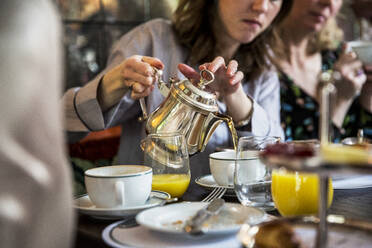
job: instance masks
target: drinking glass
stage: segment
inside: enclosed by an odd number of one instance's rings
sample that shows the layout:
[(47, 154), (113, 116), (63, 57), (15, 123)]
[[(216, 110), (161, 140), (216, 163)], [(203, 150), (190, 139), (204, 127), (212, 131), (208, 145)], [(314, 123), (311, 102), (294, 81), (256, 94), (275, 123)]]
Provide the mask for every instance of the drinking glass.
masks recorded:
[(152, 168), (153, 172), (152, 189), (168, 192), (173, 197), (181, 197), (187, 189), (190, 182), (191, 174), (190, 176), (189, 156), (184, 135), (178, 132), (164, 132), (160, 133), (149, 134), (145, 139), (141, 141), (141, 147), (144, 152), (144, 164)]
[(263, 150), (268, 144), (273, 144), (279, 142), (281, 138), (269, 136), (248, 136), (239, 138), (235, 163), (234, 180), (234, 189), (239, 200), (243, 205), (257, 207), (267, 211), (273, 210), (274, 206), (271, 195), (271, 170), (262, 163), (259, 158), (259, 151)]
[[(294, 171), (288, 171), (283, 168), (272, 171), (272, 194), (273, 200), (280, 214), (285, 217), (292, 216), (311, 215), (315, 215), (318, 213), (319, 199), (319, 177), (317, 174), (307, 173), (301, 173)], [(333, 197), (333, 192), (332, 181), (330, 178), (328, 188), (328, 201), (327, 206), (330, 207)]]

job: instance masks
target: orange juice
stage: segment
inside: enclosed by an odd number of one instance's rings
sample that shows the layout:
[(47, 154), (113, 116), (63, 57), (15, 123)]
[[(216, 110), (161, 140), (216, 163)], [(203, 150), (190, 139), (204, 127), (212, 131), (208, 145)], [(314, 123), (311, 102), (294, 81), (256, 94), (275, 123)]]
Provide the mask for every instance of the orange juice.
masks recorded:
[[(278, 170), (272, 172), (272, 195), (275, 205), (282, 216), (291, 216), (302, 215), (317, 214), (318, 212), (319, 180), (317, 175), (313, 174), (306, 174), (295, 172), (288, 172), (284, 170)], [(329, 181), (328, 202), (328, 207), (332, 204), (333, 194), (332, 180)]]
[(153, 175), (152, 184), (152, 189), (154, 190), (158, 190), (167, 192), (173, 197), (180, 197), (184, 194), (188, 187), (190, 180), (190, 175), (188, 174), (160, 174), (156, 175)]

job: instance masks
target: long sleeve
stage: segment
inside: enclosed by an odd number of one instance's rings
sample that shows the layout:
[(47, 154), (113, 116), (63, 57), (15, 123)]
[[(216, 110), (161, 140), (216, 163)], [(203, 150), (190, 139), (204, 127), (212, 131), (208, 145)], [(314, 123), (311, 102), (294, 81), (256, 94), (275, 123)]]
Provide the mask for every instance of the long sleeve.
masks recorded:
[[(253, 110), (251, 121), (251, 134), (258, 136), (275, 136), (284, 139), (284, 134), (280, 124), (280, 87), (279, 80), (275, 72), (269, 71), (265, 71), (259, 78), (252, 82), (247, 83), (244, 87), (249, 95), (254, 99)], [(250, 133), (244, 133), (239, 136), (247, 135)]]

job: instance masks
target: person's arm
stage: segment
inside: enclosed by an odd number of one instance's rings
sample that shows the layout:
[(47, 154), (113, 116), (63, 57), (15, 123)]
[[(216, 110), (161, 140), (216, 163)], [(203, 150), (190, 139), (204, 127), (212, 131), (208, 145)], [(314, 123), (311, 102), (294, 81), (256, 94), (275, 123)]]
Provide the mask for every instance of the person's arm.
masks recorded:
[[(215, 92), (222, 97), (227, 107), (227, 114), (231, 116), (235, 124), (245, 123), (242, 125), (235, 125), (239, 128), (240, 135), (275, 136), (283, 138), (284, 136), (280, 123), (280, 108), (279, 81), (277, 75), (273, 72), (264, 72), (259, 78), (253, 82), (249, 82), (242, 87), (241, 81), (243, 77), (236, 72), (234, 75), (226, 75), (225, 82), (221, 81), (215, 79), (214, 83), (206, 86), (211, 90)], [(212, 62), (201, 65), (200, 69), (208, 69), (214, 72), (221, 70), (223, 74), (228, 71), (229, 66), (225, 67), (223, 62), (218, 60), (222, 57), (218, 57)], [(181, 65), (177, 68), (187, 77), (197, 81), (199, 80), (199, 74), (189, 67), (185, 65)]]
[[(129, 111), (137, 100), (150, 92), (143, 89), (143, 82), (148, 88), (150, 83), (153, 84), (154, 80), (149, 83), (146, 76), (140, 75), (152, 70), (151, 65), (162, 68), (162, 63), (158, 60), (153, 63), (147, 60), (142, 61), (143, 56), (135, 56), (136, 54), (151, 55), (151, 51), (153, 43), (153, 33), (165, 30), (168, 26), (162, 22), (158, 21), (145, 24), (138, 27), (123, 36), (117, 43), (110, 56), (107, 68), (100, 73), (91, 81), (82, 87), (68, 90), (63, 97), (65, 107), (66, 117), (66, 130), (76, 132), (83, 131), (95, 131), (104, 129), (110, 126), (117, 125), (136, 115), (136, 111)], [(115, 114), (121, 113), (119, 117)], [(140, 69), (140, 73), (135, 72)]]
[(163, 69), (164, 65), (159, 59), (151, 57), (138, 55), (135, 55), (128, 58), (125, 58), (122, 63), (107, 72), (103, 77), (102, 81), (98, 87), (97, 96), (98, 101), (103, 112), (104, 112), (119, 102), (122, 97), (131, 89), (131, 98), (135, 100), (148, 96), (154, 88), (154, 85), (156, 81), (156, 71), (152, 68)]
[(338, 74), (337, 76), (338, 78), (335, 83), (337, 90), (337, 96), (333, 111), (332, 112), (332, 121), (336, 127), (341, 128), (347, 113), (356, 96), (361, 92), (362, 88), (366, 81), (366, 76), (362, 68), (362, 62), (358, 60), (356, 54), (353, 52), (346, 52), (347, 48), (345, 47), (339, 58), (334, 65), (334, 69)]
[(280, 85), (279, 80), (277, 74), (273, 71), (265, 71), (254, 81), (248, 82), (247, 86), (248, 88), (247, 92), (254, 100), (253, 110), (251, 119), (252, 133), (256, 135), (263, 136), (272, 136), (279, 137), (284, 140), (284, 133), (282, 128), (280, 124)]

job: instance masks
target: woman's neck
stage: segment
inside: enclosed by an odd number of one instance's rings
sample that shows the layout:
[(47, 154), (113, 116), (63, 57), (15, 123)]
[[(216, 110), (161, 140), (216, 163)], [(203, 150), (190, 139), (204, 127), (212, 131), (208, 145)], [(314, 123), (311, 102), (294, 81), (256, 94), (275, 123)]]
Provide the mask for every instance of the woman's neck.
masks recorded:
[(309, 52), (313, 33), (307, 33), (302, 30), (304, 29), (294, 28), (292, 24), (287, 22), (283, 24), (286, 24), (280, 27), (283, 33), (283, 41), (287, 48), (288, 55), (287, 59), (278, 58), (278, 64), (282, 71), (288, 75), (292, 79), (295, 84), (301, 88), (309, 95), (315, 98), (316, 94), (318, 79), (318, 75), (321, 69), (321, 54), (317, 53)]
[(223, 39), (226, 37), (217, 37), (216, 50), (217, 56), (222, 56), (226, 61), (227, 64), (229, 60), (231, 60), (234, 55), (238, 49), (240, 45), (241, 44), (237, 42), (232, 40), (227, 39)]
[(289, 20), (285, 20), (282, 25), (281, 28), (283, 34), (282, 37), (284, 44), (286, 44), (289, 54), (289, 63), (293, 62), (293, 60), (299, 60), (305, 59), (309, 56), (312, 56), (309, 53), (310, 40), (312, 39), (314, 33), (310, 33), (303, 29), (296, 27), (292, 24), (296, 22)]

